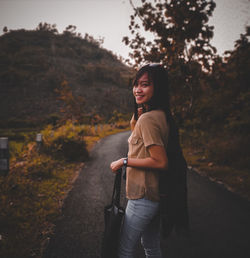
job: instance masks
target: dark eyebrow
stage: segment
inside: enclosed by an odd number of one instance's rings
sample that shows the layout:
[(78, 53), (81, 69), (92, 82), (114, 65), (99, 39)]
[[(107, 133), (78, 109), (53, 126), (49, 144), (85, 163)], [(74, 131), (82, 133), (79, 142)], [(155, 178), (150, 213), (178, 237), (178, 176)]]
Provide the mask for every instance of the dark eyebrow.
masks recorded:
[[(140, 81), (140, 84), (145, 84), (150, 85), (151, 83), (151, 81), (149, 80), (142, 80), (144, 81)], [(138, 80), (133, 86), (134, 88), (134, 86), (138, 86), (139, 83), (138, 84)]]

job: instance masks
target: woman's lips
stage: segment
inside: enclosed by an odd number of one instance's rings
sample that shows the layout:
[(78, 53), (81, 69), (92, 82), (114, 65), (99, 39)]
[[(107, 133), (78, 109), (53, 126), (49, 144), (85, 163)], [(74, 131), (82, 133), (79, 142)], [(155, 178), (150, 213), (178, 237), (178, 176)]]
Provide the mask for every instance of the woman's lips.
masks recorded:
[(141, 95), (136, 95), (136, 99), (139, 100), (143, 98), (145, 96)]

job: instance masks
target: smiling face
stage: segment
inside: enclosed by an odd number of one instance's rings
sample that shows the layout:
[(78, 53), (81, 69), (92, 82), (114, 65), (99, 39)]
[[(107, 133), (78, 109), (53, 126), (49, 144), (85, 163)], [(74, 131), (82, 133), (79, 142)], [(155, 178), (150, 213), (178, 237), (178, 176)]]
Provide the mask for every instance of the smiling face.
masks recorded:
[(149, 79), (148, 74), (146, 71), (138, 80), (136, 85), (134, 85), (133, 90), (133, 94), (135, 98), (137, 104), (145, 104), (152, 98), (154, 91), (154, 86), (151, 80)]

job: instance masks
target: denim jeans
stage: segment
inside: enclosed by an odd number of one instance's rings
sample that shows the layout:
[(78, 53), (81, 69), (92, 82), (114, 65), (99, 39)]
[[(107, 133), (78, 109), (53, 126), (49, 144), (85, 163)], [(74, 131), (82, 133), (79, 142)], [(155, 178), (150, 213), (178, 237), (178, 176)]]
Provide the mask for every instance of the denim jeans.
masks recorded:
[(147, 258), (161, 258), (160, 237), (160, 226), (159, 207), (159, 203), (155, 202), (142, 198), (143, 199), (132, 200), (128, 200), (128, 203), (126, 209), (123, 227), (122, 229), (119, 250), (119, 258), (133, 258), (136, 246), (141, 237), (141, 243), (144, 249)]

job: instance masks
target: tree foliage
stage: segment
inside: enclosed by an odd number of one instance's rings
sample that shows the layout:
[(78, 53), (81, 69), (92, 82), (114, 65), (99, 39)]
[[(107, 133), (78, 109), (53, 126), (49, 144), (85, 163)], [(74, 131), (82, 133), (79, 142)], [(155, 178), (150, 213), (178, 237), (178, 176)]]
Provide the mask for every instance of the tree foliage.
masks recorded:
[[(185, 63), (186, 61), (197, 60), (201, 62), (204, 66), (209, 67), (208, 62), (215, 51), (215, 49), (209, 42), (213, 35), (213, 26), (209, 26), (207, 23), (215, 7), (215, 4), (213, 0), (191, 0), (187, 1), (181, 0), (174, 0), (168, 1), (157, 0), (153, 3), (150, 1), (142, 1), (142, 6), (137, 8), (134, 7), (134, 15), (131, 15), (131, 19), (129, 28), (134, 36), (134, 38), (130, 39), (128, 37), (124, 37), (125, 44), (129, 45), (134, 52), (130, 55), (134, 59), (137, 65), (144, 61), (157, 62), (161, 62), (168, 65), (170, 67), (181, 61)], [(146, 41), (145, 37), (141, 36), (140, 29), (143, 25), (144, 30), (152, 33), (154, 37), (152, 41)]]
[[(230, 51), (226, 51), (224, 59), (220, 58), (217, 58), (213, 66), (213, 72), (210, 74), (208, 82), (211, 89), (210, 94), (212, 94), (211, 99), (211, 103), (206, 105), (207, 106), (214, 107), (214, 112), (210, 112), (207, 117), (207, 119), (212, 119), (215, 115), (219, 116), (220, 123), (228, 130), (234, 133), (246, 134), (250, 129), (250, 77), (249, 73), (250, 61), (250, 55), (249, 28), (246, 28), (245, 34), (242, 34), (240, 39), (236, 41), (234, 50)], [(210, 99), (208, 95), (206, 99)]]
[(45, 23), (40, 22), (37, 27), (36, 30), (39, 31), (47, 31), (47, 32), (49, 31), (53, 33), (58, 33), (58, 31), (56, 27), (56, 24), (52, 24), (52, 25), (48, 23), (45, 22)]
[[(185, 138), (193, 147), (205, 150), (205, 155), (219, 164), (229, 165), (239, 168), (250, 168), (248, 143), (250, 139), (249, 133), (250, 129), (250, 78), (249, 74), (250, 62), (250, 45), (249, 41), (250, 27), (246, 27), (246, 31), (236, 42), (233, 50), (225, 52), (223, 56), (216, 55), (216, 49), (209, 43), (213, 36), (213, 27), (208, 25), (208, 21), (212, 14), (216, 3), (212, 0), (160, 0), (150, 1), (142, 0), (139, 7), (135, 7), (132, 0), (129, 1), (134, 8), (134, 13), (131, 17), (129, 28), (131, 32), (131, 37), (124, 37), (123, 40), (131, 49), (130, 57), (135, 61), (135, 68), (149, 62), (159, 62), (168, 68), (170, 80), (172, 110), (178, 122), (181, 123), (187, 134)], [(151, 37), (145, 37), (148, 32)]]
[(58, 99), (62, 101), (63, 103), (60, 110), (63, 114), (62, 119), (63, 117), (63, 121), (71, 120), (73, 122), (80, 122), (83, 120), (85, 112), (84, 111), (85, 101), (83, 97), (79, 95), (78, 96), (74, 96), (71, 88), (66, 80), (65, 80), (61, 83), (60, 87), (55, 89), (55, 90), (58, 95)]
[[(143, 63), (150, 62), (159, 62), (168, 67), (172, 87), (174, 108), (182, 105), (182, 110), (172, 110), (178, 113), (186, 113), (191, 111), (196, 100), (201, 87), (200, 80), (203, 76), (203, 69), (210, 70), (210, 63), (213, 59), (216, 49), (209, 43), (213, 35), (213, 26), (208, 26), (208, 21), (215, 7), (215, 2), (212, 0), (168, 0), (142, 1), (141, 7), (134, 7), (132, 0), (130, 1), (134, 8), (134, 13), (131, 17), (129, 28), (133, 38), (125, 37), (122, 40), (134, 51), (129, 55), (135, 62), (135, 66), (139, 66)], [(147, 32), (152, 33), (153, 40), (147, 40), (141, 33), (142, 28)]]
[(250, 129), (250, 77), (249, 73), (250, 63), (250, 55), (249, 28), (246, 28), (246, 31), (235, 44), (235, 49), (231, 51), (226, 51), (224, 57), (217, 56), (214, 60), (211, 73), (207, 75), (205, 83), (207, 87), (200, 94), (197, 102), (197, 106), (192, 115), (191, 119), (187, 121), (189, 128), (194, 132), (199, 132), (199, 138), (197, 143), (205, 149), (208, 156), (219, 164), (228, 165), (243, 169), (250, 168), (249, 151), (249, 145), (250, 137), (249, 133)]

